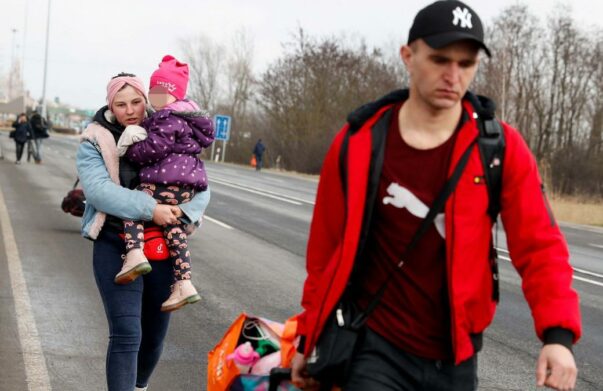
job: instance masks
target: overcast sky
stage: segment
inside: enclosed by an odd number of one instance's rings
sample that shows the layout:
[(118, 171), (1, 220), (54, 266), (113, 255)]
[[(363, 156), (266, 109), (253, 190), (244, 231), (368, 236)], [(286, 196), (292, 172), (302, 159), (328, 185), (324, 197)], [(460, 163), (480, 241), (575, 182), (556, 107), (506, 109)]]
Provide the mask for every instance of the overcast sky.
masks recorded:
[[(282, 53), (282, 43), (289, 40), (300, 25), (312, 36), (326, 36), (344, 33), (355, 38), (363, 37), (370, 46), (382, 46), (402, 43), (406, 40), (409, 27), (417, 11), (432, 1), (428, 0), (198, 0), (106, 0), (100, 1), (78, 0), (51, 0), (51, 13), (48, 68), (46, 98), (60, 97), (61, 101), (83, 108), (97, 108), (104, 104), (106, 83), (111, 76), (121, 71), (136, 73), (146, 82), (164, 54), (181, 55), (179, 41), (203, 34), (218, 42), (228, 43), (233, 32), (242, 28), (252, 35), (255, 47), (255, 69), (259, 72)], [(39, 98), (42, 92), (48, 0), (0, 0), (0, 74), (7, 72), (12, 56), (24, 59), (25, 85), (34, 98)], [(603, 27), (603, 0), (563, 0), (564, 4), (571, 4), (573, 17), (583, 26)], [(478, 12), (486, 25), (507, 6), (515, 4), (517, 0), (467, 0), (468, 4)], [(552, 12), (557, 3), (547, 0), (523, 0), (534, 13), (543, 19)], [(13, 41), (17, 49), (13, 50)]]

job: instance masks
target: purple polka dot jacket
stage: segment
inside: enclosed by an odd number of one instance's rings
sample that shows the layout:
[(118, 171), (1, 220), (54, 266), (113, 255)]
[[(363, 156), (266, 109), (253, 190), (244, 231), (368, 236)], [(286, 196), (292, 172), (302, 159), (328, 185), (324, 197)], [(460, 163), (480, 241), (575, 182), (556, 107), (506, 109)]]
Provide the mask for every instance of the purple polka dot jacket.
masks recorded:
[(197, 112), (178, 112), (168, 109), (163, 109), (154, 113), (144, 120), (141, 126), (145, 128), (148, 134), (148, 139), (135, 143), (128, 148), (126, 155), (129, 160), (141, 167), (140, 174), (140, 182), (167, 185), (190, 186), (201, 192), (206, 189), (208, 182), (203, 161), (196, 156), (201, 153), (203, 148), (207, 148), (214, 140), (214, 133), (213, 122), (205, 113)]

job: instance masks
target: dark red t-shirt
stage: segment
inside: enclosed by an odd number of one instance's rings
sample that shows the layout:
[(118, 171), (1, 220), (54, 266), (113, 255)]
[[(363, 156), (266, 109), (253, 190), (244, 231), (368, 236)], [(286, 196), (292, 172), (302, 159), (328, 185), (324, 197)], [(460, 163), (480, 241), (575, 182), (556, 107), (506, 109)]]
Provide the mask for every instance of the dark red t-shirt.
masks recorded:
[[(399, 103), (394, 109), (386, 141), (384, 161), (378, 189), (372, 224), (363, 258), (367, 267), (362, 274), (362, 292), (359, 302), (362, 307), (366, 306), (399, 262), (412, 237), (446, 182), (449, 163), (457, 132), (444, 143), (432, 149), (418, 150), (408, 145), (401, 137), (398, 124)], [(380, 302), (369, 318), (367, 323), (370, 328), (407, 352), (429, 359), (447, 359), (451, 357), (450, 315), (446, 276), (446, 263), (443, 213), (435, 220), (440, 222), (441, 235), (433, 223), (413, 251), (406, 257), (404, 267), (395, 274)]]

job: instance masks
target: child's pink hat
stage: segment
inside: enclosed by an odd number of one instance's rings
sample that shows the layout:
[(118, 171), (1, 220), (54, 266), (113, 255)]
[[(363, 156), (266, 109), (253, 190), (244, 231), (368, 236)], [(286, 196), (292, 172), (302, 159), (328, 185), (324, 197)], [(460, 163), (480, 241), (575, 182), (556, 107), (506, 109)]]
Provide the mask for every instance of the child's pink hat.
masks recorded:
[(180, 62), (170, 55), (167, 55), (163, 57), (158, 69), (153, 72), (150, 81), (150, 89), (158, 85), (166, 88), (169, 93), (177, 99), (180, 100), (184, 99), (186, 95), (189, 78), (189, 69), (187, 64)]

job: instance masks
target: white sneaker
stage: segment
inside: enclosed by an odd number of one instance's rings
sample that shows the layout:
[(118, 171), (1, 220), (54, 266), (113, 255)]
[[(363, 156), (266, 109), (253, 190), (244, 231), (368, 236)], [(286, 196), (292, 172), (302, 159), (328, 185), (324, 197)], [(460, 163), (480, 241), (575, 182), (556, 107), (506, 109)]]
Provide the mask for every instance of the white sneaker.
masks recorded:
[(142, 388), (138, 387), (135, 387), (134, 391), (147, 391), (148, 386), (146, 386)]
[(174, 311), (178, 309), (187, 304), (191, 304), (196, 302), (200, 300), (201, 298), (190, 280), (177, 280), (172, 287), (172, 292), (169, 298), (163, 303), (161, 307), (161, 311), (165, 312), (169, 312)]
[(148, 273), (153, 269), (141, 249), (136, 248), (131, 250), (126, 254), (124, 263), (120, 272), (115, 276), (114, 283), (123, 285), (133, 281), (141, 275)]

